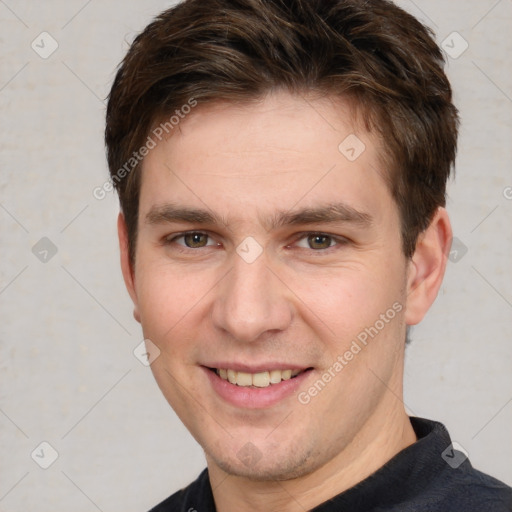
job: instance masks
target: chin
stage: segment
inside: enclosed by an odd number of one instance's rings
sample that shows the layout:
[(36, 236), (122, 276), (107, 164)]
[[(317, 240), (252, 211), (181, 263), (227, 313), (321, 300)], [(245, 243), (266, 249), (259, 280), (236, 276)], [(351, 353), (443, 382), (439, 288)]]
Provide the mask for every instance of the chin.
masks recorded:
[(227, 474), (234, 476), (246, 478), (255, 481), (285, 481), (303, 476), (314, 470), (314, 459), (311, 453), (306, 453), (305, 451), (287, 450), (288, 458), (274, 449), (268, 449), (272, 456), (267, 456), (264, 452), (259, 452), (254, 446), (249, 443), (241, 450), (239, 450), (240, 457), (235, 454), (234, 457), (220, 457), (208, 453), (206, 457), (210, 459)]

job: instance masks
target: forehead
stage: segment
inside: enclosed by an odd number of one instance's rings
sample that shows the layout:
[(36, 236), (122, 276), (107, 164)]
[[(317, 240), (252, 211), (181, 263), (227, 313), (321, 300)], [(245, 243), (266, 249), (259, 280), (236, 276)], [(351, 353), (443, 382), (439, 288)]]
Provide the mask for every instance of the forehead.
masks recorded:
[(156, 145), (145, 158), (142, 169), (141, 214), (153, 205), (171, 200), (208, 208), (213, 207), (223, 215), (234, 215), (234, 208), (243, 217), (274, 209), (287, 210), (300, 203), (300, 207), (317, 207), (319, 202), (330, 203), (345, 201), (357, 209), (359, 203), (372, 203), (371, 196), (391, 203), (384, 177), (381, 141), (375, 135), (365, 130), (350, 102), (329, 98), (320, 99), (280, 92), (268, 95), (260, 101), (238, 105), (222, 103), (198, 106), (180, 121), (171, 134)]
[[(224, 158), (228, 157), (230, 152), (238, 158), (243, 151), (248, 158), (251, 153), (260, 152), (258, 159), (267, 155), (272, 158), (279, 154), (285, 158), (287, 152), (312, 152), (317, 159), (321, 149), (328, 150), (328, 155), (337, 157), (340, 150), (339, 144), (349, 136), (359, 146), (356, 136), (369, 143), (370, 154), (380, 148), (380, 141), (376, 134), (368, 132), (354, 103), (346, 99), (322, 96), (291, 94), (281, 90), (270, 93), (260, 99), (244, 103), (219, 102), (211, 104), (199, 105), (187, 115), (182, 118), (179, 123), (166, 138), (173, 139), (173, 145), (179, 146), (183, 153), (190, 153), (191, 147), (211, 156), (222, 153)], [(347, 154), (349, 161), (354, 161), (358, 155)], [(176, 154), (177, 159), (182, 155)]]

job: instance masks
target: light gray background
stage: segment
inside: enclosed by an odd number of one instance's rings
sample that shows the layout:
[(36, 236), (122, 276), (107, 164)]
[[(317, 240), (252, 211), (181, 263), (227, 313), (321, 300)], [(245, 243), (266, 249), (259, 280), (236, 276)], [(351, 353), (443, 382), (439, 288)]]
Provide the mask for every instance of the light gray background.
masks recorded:
[[(136, 33), (170, 3), (156, 0), (133, 1), (63, 0), (32, 1), (0, 0), (0, 101), (2, 116), (0, 151), (0, 234), (1, 240), (0, 321), (0, 511), (143, 511), (191, 481), (205, 465), (203, 454), (160, 394), (151, 374), (132, 354), (142, 337), (119, 271), (116, 232), (117, 199), (112, 194), (100, 202), (93, 197), (92, 189), (103, 184), (107, 176), (103, 145), (104, 103), (116, 67)], [(412, 331), (413, 341), (406, 354), (405, 402), (410, 413), (439, 420), (469, 453), (474, 465), (512, 485), (512, 338), (511, 233), (512, 201), (512, 123), (512, 0), (402, 1), (398, 3), (435, 29), (439, 43), (456, 30), (470, 45), (459, 58), (449, 58), (448, 69), (462, 121), (456, 180), (450, 184), (448, 208), (456, 236), (468, 249), (453, 254), (439, 298), (423, 323)], [(30, 456), (43, 440), (51, 444), (60, 456), (47, 470), (41, 469)], [(60, 46), (45, 60), (30, 47), (33, 40), (42, 47), (40, 32), (48, 31)], [(31, 249), (43, 237), (48, 237), (59, 251), (44, 264)], [(461, 49), (462, 41), (451, 35), (447, 41), (452, 53)], [(34, 452), (39, 461), (50, 456), (48, 448)]]

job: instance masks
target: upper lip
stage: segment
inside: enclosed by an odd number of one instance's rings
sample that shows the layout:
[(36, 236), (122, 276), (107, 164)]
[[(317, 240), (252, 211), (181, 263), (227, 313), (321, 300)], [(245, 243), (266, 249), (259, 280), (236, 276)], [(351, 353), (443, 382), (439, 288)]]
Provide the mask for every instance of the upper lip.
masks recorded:
[(284, 362), (273, 362), (257, 364), (248, 364), (236, 362), (213, 362), (202, 365), (208, 368), (219, 369), (230, 369), (239, 372), (254, 373), (258, 373), (275, 370), (305, 370), (312, 367), (310, 366), (300, 365)]

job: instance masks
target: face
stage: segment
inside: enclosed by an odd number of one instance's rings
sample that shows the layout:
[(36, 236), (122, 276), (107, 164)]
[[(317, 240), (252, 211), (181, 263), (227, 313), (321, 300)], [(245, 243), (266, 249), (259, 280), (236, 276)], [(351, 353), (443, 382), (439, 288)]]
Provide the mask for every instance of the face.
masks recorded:
[(173, 135), (150, 151), (143, 164), (135, 269), (129, 287), (144, 334), (161, 351), (151, 367), (164, 396), (207, 454), (208, 461), (231, 473), (258, 479), (284, 479), (307, 474), (353, 444), (372, 417), (387, 415), (398, 401), (390, 390), (401, 393), (408, 263), (401, 250), (399, 213), (384, 179), (378, 140), (356, 123), (348, 104), (275, 93), (256, 104), (199, 106), (181, 122)]

